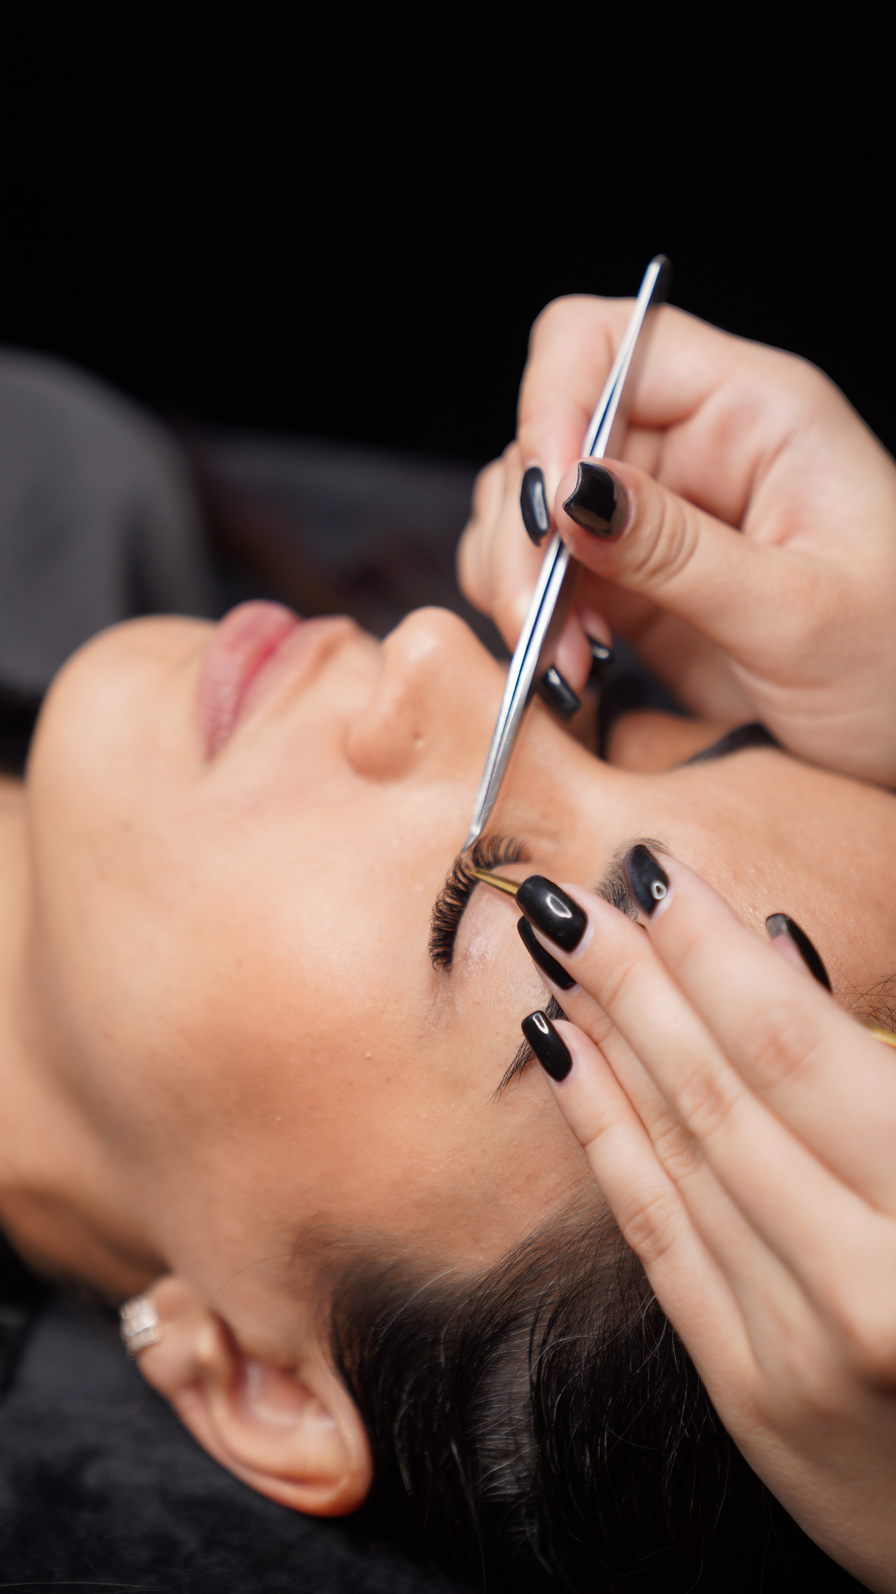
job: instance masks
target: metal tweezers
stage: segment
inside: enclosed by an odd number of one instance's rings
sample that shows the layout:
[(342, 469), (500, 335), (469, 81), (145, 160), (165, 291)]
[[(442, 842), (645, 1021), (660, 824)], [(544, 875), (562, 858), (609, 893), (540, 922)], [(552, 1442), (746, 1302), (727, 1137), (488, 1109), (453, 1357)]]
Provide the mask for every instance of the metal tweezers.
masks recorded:
[[(528, 706), (540, 678), (550, 664), (553, 650), (578, 586), (581, 566), (573, 559), (557, 531), (551, 537), (517, 646), (510, 664), (506, 686), (475, 803), (471, 825), (463, 850), (469, 848), (479, 837), (492, 811)], [(642, 280), (636, 303), (613, 365), (586, 434), (581, 454), (595, 458), (618, 457), (626, 431), (636, 377), (642, 365), (656, 308), (666, 299), (672, 267), (662, 254), (651, 261)]]

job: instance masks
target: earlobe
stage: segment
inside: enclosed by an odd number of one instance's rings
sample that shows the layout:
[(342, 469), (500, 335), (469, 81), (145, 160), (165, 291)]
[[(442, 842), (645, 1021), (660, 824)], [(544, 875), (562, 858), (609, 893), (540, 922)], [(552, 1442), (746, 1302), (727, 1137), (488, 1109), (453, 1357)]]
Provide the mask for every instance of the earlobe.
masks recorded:
[(140, 1354), (142, 1374), (171, 1404), (198, 1442), (222, 1465), (259, 1492), (293, 1509), (319, 1516), (344, 1515), (359, 1508), (370, 1489), (372, 1466), (367, 1436), (352, 1399), (316, 1344), (307, 1346), (296, 1368), (284, 1368), (244, 1353), (224, 1321), (206, 1307), (186, 1282), (169, 1276), (148, 1291), (160, 1316), (162, 1330), (159, 1342)]

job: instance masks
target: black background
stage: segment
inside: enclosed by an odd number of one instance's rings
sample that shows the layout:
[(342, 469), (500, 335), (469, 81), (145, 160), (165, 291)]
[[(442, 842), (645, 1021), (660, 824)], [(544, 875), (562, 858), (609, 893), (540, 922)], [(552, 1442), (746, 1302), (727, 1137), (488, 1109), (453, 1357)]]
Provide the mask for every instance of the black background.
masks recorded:
[(598, 16), (556, 11), (530, 39), (518, 16), (484, 38), (481, 20), (430, 12), (418, 38), (397, 22), (288, 13), (279, 32), (270, 21), (207, 22), (183, 37), (168, 14), (138, 10), (89, 28), (37, 12), (30, 28), (5, 32), (0, 103), (0, 342), (48, 350), (88, 367), (174, 419), (356, 440), (480, 461), (509, 440), (529, 325), (544, 302), (567, 291), (631, 294), (650, 255), (664, 249), (675, 263), (674, 302), (728, 329), (800, 352), (828, 371), (888, 445), (896, 444), (889, 173), (892, 126), (883, 39), (795, 35), (786, 52), (772, 22), (726, 20), (724, 36), (669, 21), (607, 32)]

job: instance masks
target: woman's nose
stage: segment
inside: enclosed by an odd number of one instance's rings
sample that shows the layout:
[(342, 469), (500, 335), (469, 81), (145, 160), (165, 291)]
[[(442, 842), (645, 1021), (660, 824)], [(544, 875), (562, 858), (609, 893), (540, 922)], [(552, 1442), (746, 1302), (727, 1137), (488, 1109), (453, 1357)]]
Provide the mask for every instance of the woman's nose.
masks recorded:
[(372, 696), (350, 732), (347, 749), (351, 765), (367, 779), (398, 780), (416, 770), (431, 770), (455, 778), (479, 778), (503, 690), (504, 672), (460, 618), (444, 609), (430, 608), (414, 611), (382, 643), (380, 674)]

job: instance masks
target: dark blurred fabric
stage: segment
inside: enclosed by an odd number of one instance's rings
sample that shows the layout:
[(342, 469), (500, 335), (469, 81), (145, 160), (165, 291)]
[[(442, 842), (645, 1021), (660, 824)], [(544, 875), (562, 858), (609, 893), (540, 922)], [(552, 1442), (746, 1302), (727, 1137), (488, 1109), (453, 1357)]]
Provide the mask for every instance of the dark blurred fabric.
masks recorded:
[[(422, 1570), (362, 1518), (325, 1521), (300, 1516), (253, 1493), (210, 1460), (123, 1354), (113, 1322), (51, 1297), (39, 1309), (0, 1410), (0, 1586), (43, 1590), (77, 1582), (87, 1588), (160, 1590), (168, 1594), (327, 1594), (334, 1589), (374, 1594), (447, 1594), (453, 1585)], [(0, 1259), (0, 1302), (5, 1289)]]

